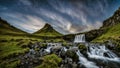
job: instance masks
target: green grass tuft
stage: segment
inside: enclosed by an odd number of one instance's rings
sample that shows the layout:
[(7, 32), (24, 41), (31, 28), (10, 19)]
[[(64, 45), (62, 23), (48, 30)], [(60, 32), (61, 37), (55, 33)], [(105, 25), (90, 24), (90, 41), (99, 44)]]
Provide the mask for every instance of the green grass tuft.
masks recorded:
[(56, 55), (54, 54), (50, 54), (52, 55), (48, 55), (44, 57), (43, 56), (43, 61), (41, 65), (40, 65), (35, 68), (58, 68), (58, 64), (63, 60)]

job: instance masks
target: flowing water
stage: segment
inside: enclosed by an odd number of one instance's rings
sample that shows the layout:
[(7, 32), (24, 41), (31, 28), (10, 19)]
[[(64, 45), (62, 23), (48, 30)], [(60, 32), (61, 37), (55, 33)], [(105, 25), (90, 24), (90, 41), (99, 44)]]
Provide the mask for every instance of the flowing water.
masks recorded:
[(85, 34), (80, 34), (82, 35), (76, 35), (74, 41), (74, 43), (84, 43), (85, 41)]
[(79, 59), (79, 63), (83, 65), (87, 68), (100, 68), (97, 66), (96, 65), (94, 62), (89, 61), (81, 54), (79, 50), (75, 53), (78, 55)]
[(46, 52), (50, 53), (51, 51), (52, 46), (48, 46), (45, 50)]
[[(106, 47), (105, 44), (100, 44), (96, 43), (98, 44), (90, 43), (89, 44), (85, 42), (85, 35), (81, 34), (82, 35), (76, 35), (75, 38), (74, 43), (83, 43), (84, 42), (87, 49), (86, 53), (87, 53), (89, 59), (91, 59), (91, 58), (95, 60), (99, 60), (99, 59), (103, 61), (106, 61), (107, 63), (111, 63), (115, 65), (114, 67), (117, 68), (119, 68), (120, 66), (119, 64), (120, 64), (120, 59), (118, 56)], [(95, 65), (95, 62), (94, 64), (95, 61), (91, 61), (87, 60), (87, 58), (83, 56), (80, 52), (81, 51), (77, 51), (76, 53), (79, 57), (79, 62), (85, 66), (87, 68), (99, 68), (100, 66), (99, 67)], [(118, 65), (117, 66), (115, 62), (119, 63)], [(100, 60), (98, 64), (101, 62)]]
[[(38, 53), (33, 49), (35, 48), (30, 49), (29, 53), (25, 55), (25, 60), (23, 60), (22, 64), (25, 66), (26, 66), (26, 62), (29, 62), (29, 66), (31, 66), (29, 61), (27, 59), (26, 61), (26, 57), (30, 59), (35, 60), (37, 55), (38, 55), (37, 59), (38, 58), (40, 54), (40, 57), (42, 57), (48, 54), (54, 53), (55, 54), (62, 58), (63, 64), (60, 64), (65, 67), (59, 67), (62, 68), (68, 68), (71, 64), (72, 66), (74, 62), (78, 67), (77, 67), (73, 67), (76, 68), (80, 67), (81, 68), (120, 68), (120, 58), (113, 52), (109, 49), (107, 48), (105, 44), (91, 43), (87, 43), (85, 40), (85, 35), (83, 34), (79, 35), (76, 35), (75, 38), (74, 43), (78, 43), (83, 44), (85, 45), (80, 45), (82, 46), (86, 45), (84, 46), (88, 49), (83, 51), (85, 52), (83, 52), (81, 49), (80, 50), (78, 46), (68, 46), (66, 47), (58, 44), (54, 45), (53, 44), (53, 43), (48, 45), (46, 48), (44, 47), (40, 49)], [(73, 53), (74, 55), (78, 57), (79, 58), (71, 58), (71, 54), (67, 55), (69, 52), (69, 51), (71, 51), (70, 53)], [(24, 59), (24, 57), (22, 57), (23, 59)], [(75, 60), (76, 59), (78, 60)]]
[[(88, 55), (87, 58), (81, 53), (77, 46), (72, 46), (71, 48), (71, 46), (68, 48), (67, 48), (63, 46), (61, 50), (62, 51), (67, 52), (67, 50), (71, 50), (75, 51), (77, 56), (79, 57), (79, 61), (78, 64), (80, 64), (84, 66), (86, 68), (100, 68), (100, 66), (103, 66), (98, 64), (102, 61), (99, 61), (97, 64), (94, 60), (100, 60), (99, 59), (103, 61), (111, 62), (113, 63), (116, 62), (120, 63), (120, 60), (118, 56), (110, 50), (103, 44), (100, 44), (96, 43), (98, 44), (92, 43), (86, 43), (85, 40), (85, 35), (83, 34), (80, 35), (76, 35), (74, 41), (74, 43), (80, 43), (85, 44), (85, 45), (87, 49), (86, 54)], [(51, 52), (52, 46), (48, 46), (45, 50), (46, 52), (50, 53)], [(93, 60), (89, 60), (91, 59), (95, 59)], [(113, 60), (115, 62), (112, 62)], [(119, 64), (118, 67), (119, 68)], [(104, 68), (104, 66), (102, 67)], [(116, 66), (115, 68), (117, 68)]]
[(106, 61), (108, 60), (111, 61), (115, 61), (120, 62), (120, 60), (118, 56), (107, 48), (106, 49), (105, 45), (98, 45), (100, 44), (96, 45), (95, 44), (93, 45), (94, 44), (88, 46), (88, 50), (87, 55), (88, 53), (89, 58), (102, 59)]
[(65, 48), (64, 46), (63, 49), (66, 53), (67, 49), (66, 46)]

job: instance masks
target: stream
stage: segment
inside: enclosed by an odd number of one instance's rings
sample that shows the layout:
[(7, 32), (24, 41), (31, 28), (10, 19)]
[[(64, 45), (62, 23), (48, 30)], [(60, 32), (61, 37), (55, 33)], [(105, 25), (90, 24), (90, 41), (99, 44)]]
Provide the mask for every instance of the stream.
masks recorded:
[[(83, 34), (79, 34), (81, 35), (76, 35), (74, 41), (73, 46), (63, 46), (62, 43), (45, 43), (43, 44), (47, 44), (48, 45), (43, 47), (39, 45), (42, 44), (44, 43), (39, 43), (33, 44), (30, 46), (30, 48), (29, 52), (24, 55), (20, 56), (21, 62), (19, 66), (21, 68), (34, 68), (36, 66), (41, 64), (42, 62), (43, 61), (39, 58), (53, 53), (55, 54), (62, 58), (62, 62), (59, 64), (59, 68), (120, 68), (120, 58), (113, 52), (109, 49), (107, 48), (105, 44), (93, 43), (89, 43), (85, 41), (85, 35)], [(84, 44), (84, 46), (85, 46), (87, 50), (83, 52), (82, 53), (80, 48), (76, 45), (74, 44)], [(69, 50), (71, 52), (76, 54), (74, 55), (78, 57), (79, 58), (71, 58), (68, 53)], [(36, 51), (35, 49), (37, 48), (38, 50)]]

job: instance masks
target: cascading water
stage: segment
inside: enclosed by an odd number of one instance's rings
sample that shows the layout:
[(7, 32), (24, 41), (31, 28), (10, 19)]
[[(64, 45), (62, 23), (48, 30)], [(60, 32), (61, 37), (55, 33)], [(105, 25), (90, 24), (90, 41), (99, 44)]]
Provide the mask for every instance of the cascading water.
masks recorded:
[[(26, 59), (26, 60), (21, 62), (21, 65), (22, 63), (25, 67), (27, 65), (27, 66), (31, 66), (31, 64), (28, 65), (29, 59), (28, 61), (26, 58), (28, 58), (34, 60), (39, 57), (42, 57), (51, 53), (51, 54), (53, 53), (57, 55), (62, 58), (62, 60), (60, 68), (70, 68), (68, 67), (72, 66), (72, 68), (79, 68), (77, 67), (84, 68), (120, 68), (120, 60), (118, 56), (111, 51), (104, 46), (106, 45), (101, 44), (103, 45), (96, 43), (98, 44), (89, 43), (85, 42), (85, 35), (84, 34), (80, 35), (76, 35), (75, 38), (74, 43), (76, 43), (85, 44), (86, 48), (81, 50), (82, 52), (81, 54), (79, 48), (81, 49), (81, 47), (77, 46), (67, 46), (67, 49), (66, 47), (59, 44), (51, 43), (50, 42), (45, 50), (45, 47), (39, 47), (35, 45), (34, 47), (30, 48), (29, 52), (25, 56), (22, 60), (25, 58)], [(71, 55), (75, 55), (76, 57), (76, 54), (79, 58), (78, 57), (79, 61), (78, 63), (78, 60), (75, 58), (71, 57)], [(38, 51), (35, 50), (36, 46), (37, 47), (41, 49)], [(85, 55), (87, 56), (85, 58), (84, 54)], [(86, 49), (87, 47), (87, 51), (85, 51)], [(88, 55), (86, 55), (87, 52)], [(88, 59), (89, 57), (89, 61)], [(27, 61), (27, 64), (26, 63)]]
[(120, 60), (116, 54), (115, 54), (111, 51), (104, 46), (106, 45), (89, 45), (88, 48), (88, 52), (87, 52), (89, 57), (92, 58), (100, 59), (107, 60), (120, 62)]
[(81, 35), (76, 35), (74, 41), (74, 43), (84, 43), (85, 41), (85, 34), (79, 34)]
[(63, 49), (66, 53), (67, 49), (66, 46), (65, 48), (64, 46)]
[(50, 53), (51, 51), (52, 46), (48, 46), (45, 50), (46, 52)]
[(78, 55), (79, 59), (79, 63), (80, 63), (86, 67), (87, 68), (100, 68), (97, 66), (96, 65), (94, 62), (89, 61), (81, 54), (79, 50), (75, 53)]

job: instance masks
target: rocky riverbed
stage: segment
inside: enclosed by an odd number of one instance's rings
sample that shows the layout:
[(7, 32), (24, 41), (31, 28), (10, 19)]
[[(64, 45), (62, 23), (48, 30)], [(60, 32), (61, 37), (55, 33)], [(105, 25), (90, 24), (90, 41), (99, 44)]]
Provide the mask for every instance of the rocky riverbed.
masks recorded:
[[(63, 59), (62, 60), (58, 65), (59, 68), (119, 68), (120, 66), (120, 62), (118, 56), (115, 55), (111, 53), (107, 53), (112, 51), (105, 51), (107, 52), (103, 51), (107, 49), (102, 49), (106, 46), (101, 47), (94, 44), (94, 46), (89, 44), (84, 43), (84, 45), (83, 44), (79, 46), (83, 46), (86, 47), (87, 50), (83, 50), (78, 47), (78, 45), (74, 45), (74, 44), (71, 46), (63, 46), (62, 43), (34, 43), (36, 44), (33, 44), (29, 45), (29, 52), (23, 55), (19, 56), (20, 62), (21, 63), (17, 66), (20, 68), (33, 68), (37, 66), (42, 64), (43, 60), (42, 57), (47, 56), (45, 55), (56, 54), (59, 58)], [(85, 45), (89, 45), (88, 47), (86, 46)], [(42, 45), (44, 44), (44, 46)], [(93, 47), (90, 47), (91, 46)], [(99, 53), (100, 52), (102, 53)], [(110, 57), (111, 56), (113, 57)]]

